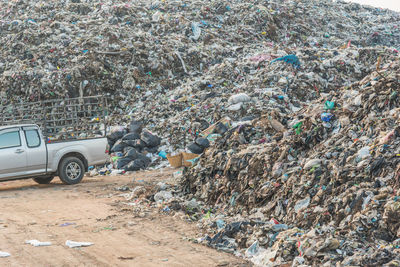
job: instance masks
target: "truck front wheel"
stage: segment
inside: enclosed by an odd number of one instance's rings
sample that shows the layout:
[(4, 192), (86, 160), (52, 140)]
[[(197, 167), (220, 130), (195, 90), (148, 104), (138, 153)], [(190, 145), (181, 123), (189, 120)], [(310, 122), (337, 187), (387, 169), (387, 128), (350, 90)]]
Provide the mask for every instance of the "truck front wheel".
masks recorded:
[(60, 162), (59, 169), (59, 176), (62, 182), (66, 184), (72, 185), (73, 184), (78, 184), (83, 178), (85, 171), (84, 165), (80, 159), (75, 157), (68, 157), (64, 159)]

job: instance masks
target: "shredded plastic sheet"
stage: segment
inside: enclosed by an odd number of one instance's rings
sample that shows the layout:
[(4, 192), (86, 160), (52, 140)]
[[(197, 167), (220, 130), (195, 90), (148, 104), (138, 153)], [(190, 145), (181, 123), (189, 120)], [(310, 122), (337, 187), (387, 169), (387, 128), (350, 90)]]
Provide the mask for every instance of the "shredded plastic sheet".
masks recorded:
[(92, 245), (95, 243), (87, 242), (79, 242), (68, 240), (67, 240), (65, 244), (67, 246), (71, 248), (83, 247), (87, 247)]

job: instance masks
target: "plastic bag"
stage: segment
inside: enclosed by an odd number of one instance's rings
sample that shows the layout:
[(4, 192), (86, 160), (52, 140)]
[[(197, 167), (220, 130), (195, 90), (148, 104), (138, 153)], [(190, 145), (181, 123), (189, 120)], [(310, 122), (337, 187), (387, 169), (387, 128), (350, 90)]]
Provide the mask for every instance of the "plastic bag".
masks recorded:
[(200, 125), (201, 123), (200, 130), (202, 131), (208, 128), (210, 125), (206, 120), (200, 120)]
[(139, 158), (136, 159), (132, 161), (127, 165), (125, 166), (124, 170), (127, 171), (136, 171), (138, 170), (147, 168), (151, 161), (151, 160), (143, 155), (139, 154)]
[(199, 146), (204, 149), (209, 147), (210, 145), (210, 143), (208, 139), (204, 138), (197, 138), (195, 141), (195, 143)]
[(131, 140), (140, 139), (140, 134), (139, 134), (135, 132), (131, 132), (133, 133), (129, 133), (123, 136), (121, 140)]
[(205, 148), (202, 147), (195, 143), (190, 144), (187, 148), (191, 151), (191, 152), (195, 154), (199, 154), (203, 153), (203, 152)]
[(129, 128), (129, 132), (131, 133), (135, 133), (140, 134), (142, 131), (143, 126), (142, 122), (138, 121), (132, 121), (130, 124)]
[(135, 148), (139, 151), (141, 151), (146, 145), (141, 139), (137, 139), (135, 140), (127, 140), (123, 141), (127, 146)]
[(124, 157), (131, 158), (129, 159), (133, 160), (137, 159), (139, 155), (138, 155), (139, 153), (135, 148), (129, 147), (129, 149), (125, 152)]
[(151, 162), (151, 159), (140, 153), (138, 155), (138, 159), (140, 159), (144, 162), (145, 166), (145, 168), (147, 168)]
[(201, 27), (200, 29), (201, 24), (197, 22), (193, 22), (191, 25), (192, 30), (193, 32), (193, 36), (190, 37), (191, 39), (196, 41), (200, 38), (201, 32)]
[(125, 134), (125, 130), (116, 130), (111, 132), (107, 135), (107, 139), (115, 142), (116, 141), (122, 138)]
[(126, 144), (125, 143), (121, 141), (117, 141), (113, 146), (111, 149), (111, 152), (123, 152), (125, 147), (126, 147)]
[(147, 147), (155, 147), (160, 145), (161, 141), (161, 139), (160, 138), (156, 136), (151, 134), (150, 132), (146, 131), (141, 133), (141, 139), (145, 144), (146, 142)]
[(122, 169), (132, 161), (132, 159), (128, 157), (124, 157), (122, 158), (121, 158), (116, 161), (115, 168), (118, 169)]
[(142, 159), (137, 159), (131, 162), (127, 165), (124, 168), (125, 171), (137, 171), (141, 169), (142, 169), (146, 168), (144, 167), (145, 165)]
[(219, 122), (216, 126), (214, 132), (222, 135), (228, 131), (228, 129), (226, 125), (221, 122)]
[(228, 103), (231, 104), (236, 104), (242, 102), (249, 102), (251, 99), (247, 94), (243, 93), (238, 93), (240, 94), (233, 95), (228, 99)]
[(112, 148), (117, 140), (113, 140), (109, 139), (108, 138), (107, 136), (107, 142), (110, 148)]
[(129, 152), (127, 151), (131, 151), (130, 150), (135, 148), (132, 147), (127, 145), (124, 149), (123, 153), (125, 154)]

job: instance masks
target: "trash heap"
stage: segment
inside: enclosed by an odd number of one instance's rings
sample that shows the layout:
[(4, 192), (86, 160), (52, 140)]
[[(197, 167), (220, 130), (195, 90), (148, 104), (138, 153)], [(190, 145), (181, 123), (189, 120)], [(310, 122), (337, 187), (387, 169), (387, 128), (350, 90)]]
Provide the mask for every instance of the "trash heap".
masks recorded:
[(143, 124), (138, 121), (132, 121), (128, 127), (114, 127), (111, 131), (111, 133), (107, 135), (108, 144), (107, 149), (111, 157), (112, 168), (118, 170), (122, 170), (126, 172), (131, 171), (136, 171), (147, 168), (153, 161), (153, 154), (157, 154), (162, 140), (157, 136), (153, 135), (150, 131), (143, 129)]
[(310, 102), (305, 107), (289, 116), (281, 113), (277, 108), (246, 124), (232, 128), (203, 154), (196, 166), (188, 170), (180, 182), (188, 199), (194, 198), (205, 203), (225, 220), (218, 227), (218, 215), (210, 222), (205, 220), (204, 227), (208, 229), (210, 235), (202, 241), (214, 247), (230, 251), (234, 251), (240, 248), (248, 248), (245, 254), (258, 264), (272, 266), (287, 263), (334, 266), (369, 266), (374, 265), (397, 266), (400, 261), (400, 192), (400, 62), (397, 60), (387, 65), (376, 65), (376, 70), (363, 79), (348, 86), (322, 94), (320, 98)]
[[(111, 125), (122, 125), (134, 119), (143, 121), (148, 129), (168, 141), (168, 145), (175, 149), (185, 147), (196, 138), (197, 124), (214, 123), (228, 115), (234, 120), (261, 114), (267, 106), (280, 106), (286, 110), (294, 111), (302, 108), (304, 104), (323, 93), (360, 80), (372, 70), (379, 55), (383, 64), (389, 62), (398, 55), (399, 25), (400, 17), (398, 13), (351, 3), (325, 1), (286, 1), (284, 5), (279, 1), (254, 1), (247, 3), (240, 1), (204, 1), (200, 3), (187, 1), (85, 1), (21, 1), (9, 1), (0, 7), (0, 87), (1, 106), (16, 105), (22, 101), (32, 101), (55, 98), (90, 96), (104, 94), (109, 96), (109, 118)], [(240, 93), (248, 94), (249, 100), (241, 103), (228, 103), (229, 97)]]
[[(149, 129), (165, 139), (172, 148), (176, 149), (185, 147), (196, 138), (200, 132), (228, 115), (234, 121), (238, 121), (252, 117), (258, 117), (268, 109), (280, 108), (281, 112), (289, 114), (299, 110), (311, 100), (319, 97), (321, 93), (328, 92), (360, 80), (373, 70), (379, 56), (383, 65), (394, 60), (399, 56), (392, 49), (380, 47), (360, 49), (351, 48), (323, 51), (316, 49), (298, 49), (296, 53), (301, 65), (299, 69), (291, 64), (283, 61), (269, 62), (273, 60), (254, 61), (255, 56), (257, 60), (265, 54), (260, 51), (241, 59), (230, 60), (226, 59), (220, 64), (215, 66), (204, 76), (186, 78), (183, 84), (168, 92), (163, 96), (155, 95), (152, 91), (140, 92), (127, 99), (119, 101), (112, 120), (128, 121), (132, 118), (143, 120)], [(265, 48), (266, 54), (273, 53), (275, 58), (285, 57), (286, 51), (278, 51), (274, 53), (271, 49)]]
[[(246, 247), (246, 255), (259, 264), (270, 265), (291, 262), (320, 265), (324, 262), (360, 265), (381, 265), (394, 259), (398, 244), (397, 188), (399, 151), (398, 120), (400, 13), (346, 2), (325, 0), (251, 1), (98, 1), (64, 0), (58, 1), (20, 0), (4, 2), (0, 7), (0, 111), (9, 106), (18, 107), (22, 102), (101, 95), (107, 95), (107, 125), (129, 125), (115, 129), (108, 137), (113, 167), (123, 171), (147, 168), (155, 163), (153, 155), (161, 150), (168, 153), (186, 148), (195, 154), (203, 152), (198, 164), (183, 175), (182, 187), (187, 199), (194, 197), (222, 215), (202, 221), (209, 234), (203, 241), (212, 246), (234, 252)], [(131, 121), (140, 121), (148, 130), (138, 131), (130, 129)], [(228, 129), (217, 123), (229, 116), (232, 123)], [(200, 135), (213, 126), (217, 128), (205, 136)]]

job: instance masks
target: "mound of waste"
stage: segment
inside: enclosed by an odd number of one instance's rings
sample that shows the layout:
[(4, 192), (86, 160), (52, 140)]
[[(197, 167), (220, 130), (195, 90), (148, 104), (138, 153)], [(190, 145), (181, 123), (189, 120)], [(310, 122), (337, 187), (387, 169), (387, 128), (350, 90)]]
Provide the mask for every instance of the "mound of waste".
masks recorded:
[[(183, 147), (194, 139), (199, 128), (197, 123), (213, 123), (228, 115), (233, 119), (260, 115), (266, 107), (280, 102), (283, 110), (296, 111), (323, 92), (328, 92), (357, 81), (369, 74), (380, 55), (382, 64), (389, 62), (398, 55), (399, 26), (400, 15), (392, 11), (343, 2), (321, 1), (253, 1), (249, 3), (241, 1), (97, 1), (66, 0), (60, 1), (21, 0), (4, 2), (0, 7), (0, 108), (18, 104), (22, 101), (33, 101), (56, 98), (102, 95), (109, 95), (108, 108), (111, 126), (128, 124), (133, 119), (143, 121), (147, 128), (163, 138), (174, 149)], [(250, 101), (232, 103), (228, 101), (231, 96), (244, 92), (250, 97)]]
[(296, 261), (319, 265), (323, 263), (350, 265), (380, 265), (399, 262), (400, 226), (400, 198), (399, 194), (400, 180), (400, 62), (393, 63), (382, 66), (361, 81), (325, 94), (293, 115), (282, 114), (279, 109), (269, 111), (259, 119), (233, 127), (202, 155), (197, 165), (185, 174), (181, 182), (186, 194), (204, 202), (226, 215), (226, 220), (237, 224), (233, 229), (231, 224), (222, 227), (214, 237), (205, 240), (209, 245), (229, 250), (252, 245), (246, 253), (255, 263), (273, 265)]
[[(400, 13), (339, 1), (322, 0), (220, 1), (102, 1), (64, 0), (58, 1), (18, 0), (3, 2), (0, 7), (0, 111), (6, 113), (26, 101), (105, 95), (107, 99), (103, 114), (107, 114), (107, 125), (124, 125), (114, 129), (108, 137), (113, 164), (106, 167), (101, 173), (149, 168), (159, 160), (187, 148), (191, 153), (202, 156), (189, 159), (194, 166), (185, 170), (181, 184), (186, 200), (198, 199), (218, 215), (199, 221), (208, 233), (201, 241), (219, 249), (243, 254), (259, 265), (357, 265), (398, 266), (399, 228), (399, 113), (399, 67)], [(140, 122), (147, 130), (130, 129), (132, 121)], [(219, 123), (228, 116), (230, 125)]]

